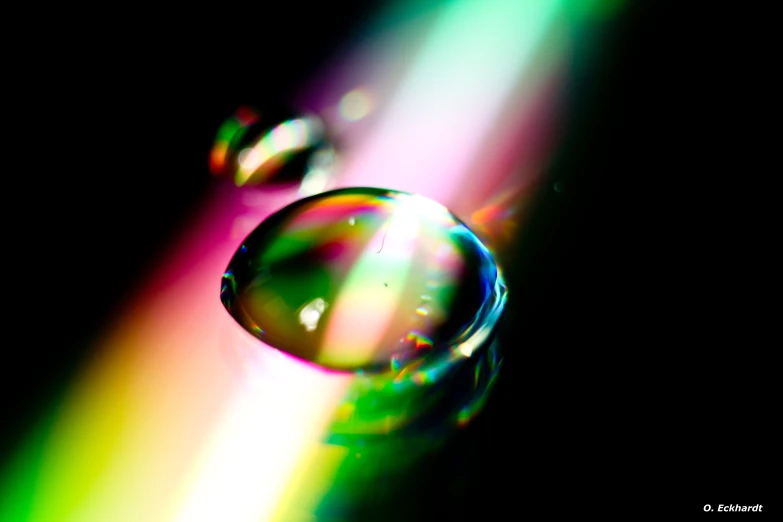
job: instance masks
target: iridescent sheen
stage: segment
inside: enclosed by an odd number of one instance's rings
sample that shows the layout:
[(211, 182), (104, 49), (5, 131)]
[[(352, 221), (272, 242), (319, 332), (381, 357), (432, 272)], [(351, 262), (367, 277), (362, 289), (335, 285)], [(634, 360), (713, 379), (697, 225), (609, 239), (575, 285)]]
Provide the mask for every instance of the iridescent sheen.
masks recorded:
[[(222, 279), (221, 300), (228, 311), (246, 330), (270, 346), (326, 369), (355, 372), (354, 386), (335, 415), (333, 432), (382, 432), (409, 423), (420, 413), (443, 405), (445, 390), (434, 392), (431, 386), (465, 373), (467, 389), (478, 390), (475, 365), (485, 363), (493, 330), (505, 303), (506, 287), (491, 254), (465, 224), (440, 204), (420, 196), (380, 188), (353, 188), (331, 191), (297, 201), (269, 217), (246, 238), (230, 262)], [(460, 396), (458, 410), (470, 402), (468, 396)]]

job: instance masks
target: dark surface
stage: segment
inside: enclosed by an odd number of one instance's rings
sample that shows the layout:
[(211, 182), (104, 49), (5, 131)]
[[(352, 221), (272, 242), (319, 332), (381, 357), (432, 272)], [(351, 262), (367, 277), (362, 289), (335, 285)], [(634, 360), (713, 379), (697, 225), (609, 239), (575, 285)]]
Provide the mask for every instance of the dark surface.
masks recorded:
[[(413, 480), (404, 513), (454, 520), (484, 511), (489, 521), (552, 513), (622, 515), (652, 511), (696, 516), (706, 503), (760, 503), (774, 510), (769, 477), (778, 469), (772, 455), (777, 400), (773, 400), (770, 353), (780, 344), (769, 332), (776, 300), (769, 273), (773, 237), (765, 233), (772, 213), (760, 189), (743, 172), (765, 170), (751, 122), (759, 112), (736, 107), (750, 91), (718, 25), (674, 17), (667, 10), (636, 7), (615, 24), (593, 72), (575, 70), (573, 78), (588, 85), (571, 100), (567, 132), (550, 174), (565, 190), (544, 189), (526, 223), (507, 273), (512, 292), (505, 331), (507, 357), (500, 382), (483, 415)], [(200, 13), (199, 23), (138, 13), (123, 28), (55, 24), (42, 55), (22, 55), (20, 72), (12, 76), (25, 95), (11, 100), (20, 114), (8, 175), (7, 202), (21, 208), (6, 218), (10, 317), (6, 316), (8, 363), (3, 366), (3, 460), (50, 399), (62, 390), (100, 328), (111, 318), (208, 186), (207, 154), (219, 124), (238, 104), (281, 98), (331, 53), (363, 15), (358, 2), (333, 15), (325, 4), (302, 17), (298, 6), (276, 7), (280, 26), (259, 21), (246, 31), (230, 29), (230, 13)], [(264, 49), (264, 67), (239, 79), (234, 71)], [(299, 31), (312, 46), (273, 47), (290, 30)]]

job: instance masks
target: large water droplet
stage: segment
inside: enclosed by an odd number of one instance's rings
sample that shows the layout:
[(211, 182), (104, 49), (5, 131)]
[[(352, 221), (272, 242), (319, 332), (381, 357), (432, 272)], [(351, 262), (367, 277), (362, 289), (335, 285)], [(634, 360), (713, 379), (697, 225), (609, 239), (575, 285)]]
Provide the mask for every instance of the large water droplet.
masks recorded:
[(280, 185), (302, 185), (304, 195), (320, 192), (327, 186), (335, 158), (334, 148), (328, 138), (321, 118), (315, 115), (297, 115), (291, 111), (261, 111), (248, 107), (241, 107), (221, 125), (210, 155), (210, 170), (216, 175), (232, 178), (237, 186)]
[[(328, 369), (356, 372), (357, 378), (345, 404), (335, 413), (336, 432), (381, 432), (408, 422), (420, 412), (442, 407), (444, 392), (433, 393), (432, 386), (446, 382), (473, 392), (487, 388), (487, 376), (479, 377), (479, 371), (495, 373), (497, 353), (489, 348), (492, 332), (505, 303), (506, 287), (491, 254), (468, 228), (442, 205), (420, 196), (378, 188), (351, 188), (332, 191), (297, 201), (269, 217), (244, 240), (223, 275), (221, 299), (228, 311), (246, 330), (269, 345), (298, 358)], [(458, 409), (449, 412), (457, 422), (472, 414), (469, 393), (460, 393)], [(455, 383), (457, 373), (464, 377), (464, 383)], [(487, 371), (487, 356), (494, 360)]]

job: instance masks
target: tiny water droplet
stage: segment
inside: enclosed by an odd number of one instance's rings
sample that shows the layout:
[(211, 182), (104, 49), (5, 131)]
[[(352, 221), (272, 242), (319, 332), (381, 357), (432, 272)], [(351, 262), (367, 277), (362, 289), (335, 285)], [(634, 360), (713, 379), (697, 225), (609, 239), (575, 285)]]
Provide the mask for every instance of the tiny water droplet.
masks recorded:
[(313, 194), (324, 190), (328, 185), (335, 159), (335, 151), (328, 138), (321, 118), (311, 114), (298, 115), (288, 110), (273, 110), (263, 111), (249, 107), (241, 107), (220, 126), (210, 154), (210, 170), (215, 175), (232, 179), (237, 186), (282, 185), (296, 185), (302, 188), (305, 195)]
[(363, 118), (372, 111), (373, 105), (373, 99), (369, 91), (363, 88), (356, 88), (343, 95), (340, 100), (338, 106), (339, 113), (344, 120), (349, 121), (356, 121)]

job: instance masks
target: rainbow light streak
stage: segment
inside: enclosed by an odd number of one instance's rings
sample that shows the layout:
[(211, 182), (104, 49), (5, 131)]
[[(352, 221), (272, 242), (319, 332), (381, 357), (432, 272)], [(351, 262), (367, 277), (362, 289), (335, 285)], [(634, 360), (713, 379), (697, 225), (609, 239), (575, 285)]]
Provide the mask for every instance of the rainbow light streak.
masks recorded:
[[(306, 519), (315, 510), (329, 508), (325, 495), (342, 481), (336, 470), (354, 456), (354, 448), (319, 443), (328, 424), (351, 411), (343, 401), (351, 379), (297, 362), (265, 346), (238, 327), (222, 307), (217, 295), (217, 281), (243, 235), (272, 211), (290, 202), (297, 194), (279, 193), (258, 204), (248, 205), (235, 187), (221, 187), (182, 243), (175, 246), (159, 270), (97, 346), (96, 355), (65, 396), (50, 409), (0, 475), (0, 521), (135, 522), (213, 520), (250, 521)], [(559, 26), (567, 1), (529, 2), (463, 0), (439, 4), (431, 29), (413, 36), (424, 42), (406, 71), (407, 61), (375, 63), (400, 72), (397, 91), (388, 100), (373, 92), (373, 129), (366, 138), (355, 142), (340, 185), (375, 185), (419, 193), (447, 204), (460, 215), (469, 215), (478, 208), (472, 192), (490, 193), (509, 171), (497, 157), (514, 149), (491, 144), (499, 128), (522, 128), (534, 109), (532, 90), (549, 83), (524, 80), (547, 35)], [(468, 357), (485, 331), (455, 347), (450, 358)], [(393, 438), (388, 449), (379, 449), (371, 466), (395, 465)], [(366, 62), (359, 62), (345, 77), (353, 79), (342, 92), (373, 82), (360, 80)], [(435, 380), (437, 369), (418, 373), (412, 368), (402, 385)], [(213, 173), (222, 169), (228, 142), (224, 139), (211, 154)], [(301, 143), (294, 128), (285, 138), (276, 136), (258, 148)], [(251, 120), (242, 120), (219, 134), (232, 135)], [(470, 177), (469, 171), (483, 163), (489, 170)], [(459, 417), (464, 424), (476, 411), (468, 408)], [(563, 59), (559, 53), (549, 53), (550, 64)], [(358, 303), (337, 303), (330, 306), (357, 307)], [(354, 267), (356, 273), (378, 267)]]
[(306, 456), (308, 448), (317, 447), (326, 428), (336, 401), (342, 399), (350, 375), (332, 375), (299, 363), (293, 359), (281, 356), (273, 367), (274, 371), (265, 372), (264, 379), (253, 379), (245, 389), (235, 392), (217, 424), (219, 428), (203, 448), (190, 484), (185, 488), (186, 496), (175, 519), (179, 521), (250, 520), (269, 520), (298, 460)]
[(373, 182), (380, 186), (421, 194), (439, 201), (452, 203), (460, 197), (454, 193), (480, 181), (467, 178), (467, 168), (480, 153), (483, 141), (513, 95), (513, 89), (554, 20), (563, 2), (515, 2), (491, 0), (480, 2), (463, 1), (445, 4), (399, 88), (380, 116), (378, 123), (366, 139), (355, 148), (348, 159), (343, 183), (356, 186), (367, 172), (373, 172)]
[[(100, 344), (100, 351), (40, 431), (32, 437), (3, 474), (0, 492), (0, 520), (61, 520), (88, 521), (174, 520), (192, 504), (190, 491), (207, 479), (199, 470), (225, 469), (213, 464), (225, 460), (225, 447), (236, 447), (243, 455), (243, 462), (267, 462), (266, 466), (244, 472), (240, 466), (230, 466), (229, 474), (258, 482), (269, 476), (286, 477), (286, 466), (300, 456), (299, 440), (288, 437), (281, 443), (271, 444), (281, 438), (279, 425), (294, 428), (294, 422), (316, 423), (317, 411), (291, 419), (282, 416), (259, 419), (257, 415), (236, 416), (262, 392), (246, 389), (248, 380), (253, 384), (262, 383), (271, 376), (297, 385), (298, 393), (275, 395), (275, 405), (262, 401), (254, 404), (257, 412), (296, 411), (310, 389), (308, 377), (319, 390), (309, 398), (339, 396), (340, 381), (330, 380), (326, 387), (319, 386), (323, 374), (285, 363), (287, 359), (260, 354), (258, 342), (243, 338), (215, 296), (215, 271), (221, 272), (237, 244), (228, 234), (241, 203), (239, 192), (227, 192), (224, 186), (186, 240), (175, 248), (172, 255), (114, 329)], [(263, 355), (268, 374), (247, 376), (238, 354)], [(274, 508), (260, 498), (252, 505), (228, 496), (233, 505), (224, 508), (248, 514)], [(251, 446), (240, 443), (243, 432), (257, 428), (260, 421), (268, 426), (267, 436)], [(203, 499), (210, 506), (219, 505), (222, 499), (214, 496)], [(255, 209), (259, 221), (268, 212)]]
[[(323, 342), (327, 352), (335, 357), (335, 361), (324, 361), (333, 364), (353, 364), (360, 365), (372, 359), (372, 354), (366, 351), (384, 345), (382, 339), (398, 308), (395, 304), (400, 302), (413, 259), (412, 255), (418, 230), (418, 223), (403, 211), (393, 213), (387, 225), (379, 229), (374, 240), (368, 244), (368, 253), (377, 255), (362, 255), (349, 273), (334, 306), (333, 319), (325, 333)], [(388, 290), (379, 301), (375, 292), (369, 290), (368, 280), (377, 278), (377, 274), (383, 274)], [(384, 250), (394, 255), (382, 255)], [(387, 311), (381, 316), (378, 311)]]

